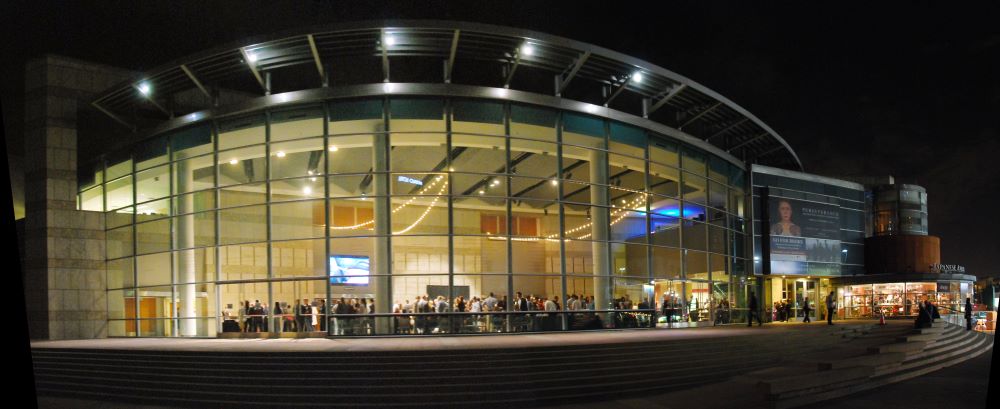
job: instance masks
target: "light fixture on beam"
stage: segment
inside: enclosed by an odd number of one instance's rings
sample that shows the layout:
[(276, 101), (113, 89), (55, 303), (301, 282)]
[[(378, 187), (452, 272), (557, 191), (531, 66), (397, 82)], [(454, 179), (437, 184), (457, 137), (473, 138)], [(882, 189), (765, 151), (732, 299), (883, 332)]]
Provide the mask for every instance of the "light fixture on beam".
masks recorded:
[(529, 43), (525, 43), (520, 49), (521, 54), (525, 56), (532, 56), (534, 53), (534, 49), (533, 45)]
[(152, 91), (151, 84), (147, 81), (142, 81), (137, 87), (137, 88), (143, 95), (149, 97)]

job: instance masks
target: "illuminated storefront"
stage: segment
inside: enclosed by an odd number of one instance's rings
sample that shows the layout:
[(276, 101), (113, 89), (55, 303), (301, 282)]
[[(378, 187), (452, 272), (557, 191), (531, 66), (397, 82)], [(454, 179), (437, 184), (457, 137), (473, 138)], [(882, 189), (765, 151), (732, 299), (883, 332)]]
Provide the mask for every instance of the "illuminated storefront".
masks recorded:
[(846, 318), (869, 318), (883, 316), (888, 318), (899, 317), (915, 317), (919, 311), (918, 303), (928, 301), (937, 306), (940, 314), (958, 314), (964, 311), (965, 298), (972, 296), (974, 276), (955, 274), (902, 274), (898, 275), (875, 275), (834, 279), (838, 300), (839, 316)]

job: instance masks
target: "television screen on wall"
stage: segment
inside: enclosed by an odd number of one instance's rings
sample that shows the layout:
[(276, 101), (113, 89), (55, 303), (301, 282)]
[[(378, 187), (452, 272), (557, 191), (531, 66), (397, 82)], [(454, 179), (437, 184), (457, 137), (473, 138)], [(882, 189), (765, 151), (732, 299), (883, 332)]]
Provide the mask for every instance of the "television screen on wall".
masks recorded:
[(329, 261), (330, 267), (330, 283), (332, 284), (365, 286), (369, 284), (370, 265), (368, 256), (335, 255), (330, 257)]

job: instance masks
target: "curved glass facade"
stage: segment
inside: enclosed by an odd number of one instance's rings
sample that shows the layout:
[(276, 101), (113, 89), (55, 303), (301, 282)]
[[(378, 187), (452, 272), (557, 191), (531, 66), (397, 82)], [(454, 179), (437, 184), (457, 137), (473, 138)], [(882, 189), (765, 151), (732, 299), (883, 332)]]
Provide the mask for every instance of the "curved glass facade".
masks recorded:
[[(121, 158), (107, 157), (102, 168), (81, 178), (79, 208), (106, 213), (107, 291), (110, 336), (224, 336), (226, 331), (306, 332), (334, 335), (428, 334), (529, 331), (654, 326), (656, 314), (689, 321), (717, 320), (721, 300), (728, 309), (746, 272), (744, 171), (723, 159), (648, 130), (585, 114), (494, 100), (380, 97), (324, 103), (209, 120), (149, 138)], [(523, 311), (554, 309), (560, 312), (527, 314)]]

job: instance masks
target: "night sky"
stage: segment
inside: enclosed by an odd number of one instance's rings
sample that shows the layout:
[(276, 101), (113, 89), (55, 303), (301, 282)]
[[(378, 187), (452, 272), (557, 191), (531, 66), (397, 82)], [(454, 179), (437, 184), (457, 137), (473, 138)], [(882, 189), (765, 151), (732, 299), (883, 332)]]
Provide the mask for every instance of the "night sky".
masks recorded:
[(43, 3), (17, 0), (0, 4), (0, 28), (3, 32), (2, 103), (9, 150), (18, 157), (24, 143), (9, 135), (21, 135), (24, 64), (27, 58), (50, 52), (136, 70), (151, 69), (174, 59), (248, 37), (307, 26), (368, 19), (454, 19), (520, 27), (592, 43), (657, 64), (709, 87), (749, 110), (784, 137), (801, 158), (807, 172), (833, 176), (845, 175), (894, 176), (898, 183), (917, 183), (929, 191), (930, 233), (942, 238), (942, 263), (965, 265), (971, 274), (1000, 276), (991, 258), (1000, 254), (1000, 210), (994, 210), (1000, 201), (1000, 7), (932, 7), (930, 3), (830, 2), (825, 7), (792, 2), (670, 3), (667, 11), (651, 10), (642, 2), (559, 3), (525, 2), (336, 2), (303, 1), (289, 4), (269, 2), (145, 2), (137, 7), (132, 1)]

